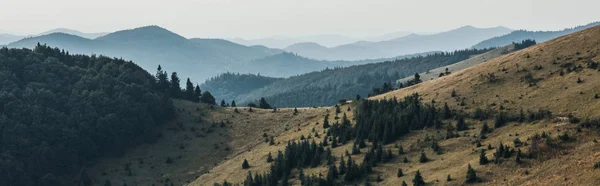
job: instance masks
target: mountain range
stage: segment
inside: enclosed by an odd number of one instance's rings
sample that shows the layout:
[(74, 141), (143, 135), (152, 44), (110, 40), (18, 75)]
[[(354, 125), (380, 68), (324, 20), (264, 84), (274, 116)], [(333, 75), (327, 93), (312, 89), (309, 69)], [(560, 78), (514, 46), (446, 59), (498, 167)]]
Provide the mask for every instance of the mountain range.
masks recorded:
[(496, 47), (508, 45), (514, 42), (519, 42), (528, 39), (532, 39), (539, 43), (547, 41), (561, 36), (566, 35), (589, 28), (600, 25), (600, 22), (594, 22), (586, 25), (578, 26), (573, 28), (569, 28), (558, 31), (536, 31), (518, 30), (514, 31), (509, 34), (491, 38), (481, 42), (473, 46), (475, 48), (479, 48), (479, 49), (483, 48)]
[(8, 44), (9, 48), (34, 48), (38, 43), (60, 48), (75, 54), (98, 54), (135, 61), (139, 65), (149, 71), (154, 71), (160, 64), (165, 70), (178, 72), (181, 77), (189, 77), (199, 82), (226, 72), (252, 73), (278, 77), (287, 77), (330, 68), (339, 67), (369, 63), (405, 57), (406, 56), (397, 56), (392, 58), (350, 61), (327, 61), (310, 59), (278, 49), (274, 49), (259, 45), (251, 46), (245, 46), (221, 39), (209, 39), (195, 38), (189, 39), (158, 26), (148, 26), (139, 28), (114, 32), (94, 39), (85, 38), (77, 35), (73, 32), (66, 33), (58, 32), (34, 37), (30, 37)]
[(86, 33), (79, 31), (70, 29), (62, 28), (56, 28), (58, 29), (54, 29), (37, 34), (30, 35), (28, 36), (22, 35), (4, 34), (0, 34), (0, 45), (4, 45), (29, 37), (34, 37), (46, 35), (56, 33), (63, 33), (77, 36), (90, 39), (94, 39), (105, 35), (109, 33), (104, 32), (92, 33)]
[(309, 42), (297, 43), (283, 49), (287, 51), (295, 53), (309, 58), (325, 60), (346, 60), (369, 59), (385, 57), (389, 57), (406, 54), (434, 51), (450, 51), (460, 49), (468, 48), (482, 41), (490, 38), (507, 34), (513, 30), (505, 27), (479, 28), (471, 26), (464, 26), (459, 28), (448, 31), (435, 34), (425, 35), (411, 34), (401, 37), (389, 40), (379, 41), (374, 42), (370, 41), (363, 41), (332, 47), (323, 46), (314, 42)]

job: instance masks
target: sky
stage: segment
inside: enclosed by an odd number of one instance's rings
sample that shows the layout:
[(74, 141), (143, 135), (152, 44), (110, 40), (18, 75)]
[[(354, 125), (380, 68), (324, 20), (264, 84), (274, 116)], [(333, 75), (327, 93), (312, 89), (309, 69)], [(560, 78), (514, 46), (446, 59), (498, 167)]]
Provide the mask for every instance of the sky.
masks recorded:
[(422, 32), (436, 32), (448, 30), (466, 25), (481, 27), (505, 26), (514, 29), (541, 30), (557, 30), (600, 20), (600, 0), (0, 0), (0, 33), (23, 34), (34, 34), (57, 28), (67, 28), (87, 32), (110, 32), (150, 25), (157, 25), (187, 37), (220, 38), (242, 37), (250, 39), (277, 35), (284, 36), (298, 36), (328, 34), (334, 34), (355, 37), (366, 37), (399, 31)]

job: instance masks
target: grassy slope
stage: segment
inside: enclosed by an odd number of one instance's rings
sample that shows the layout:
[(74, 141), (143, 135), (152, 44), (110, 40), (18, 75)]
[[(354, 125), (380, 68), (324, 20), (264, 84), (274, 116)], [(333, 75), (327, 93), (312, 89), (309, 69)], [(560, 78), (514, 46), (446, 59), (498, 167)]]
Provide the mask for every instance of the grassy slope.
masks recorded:
[[(509, 112), (518, 112), (519, 108), (530, 109), (547, 108), (560, 115), (571, 113), (583, 118), (598, 116), (600, 105), (592, 96), (600, 87), (600, 82), (595, 81), (600, 72), (587, 69), (558, 76), (559, 66), (568, 62), (581, 63), (585, 58), (599, 62), (600, 26), (589, 30), (537, 45), (530, 48), (503, 56), (441, 78), (372, 98), (379, 99), (404, 96), (416, 92), (424, 96), (425, 101), (435, 98), (438, 102), (448, 102), (450, 106), (456, 109), (492, 108), (497, 110), (501, 103)], [(471, 164), (482, 181), (479, 185), (599, 185), (598, 170), (591, 167), (600, 160), (600, 145), (592, 140), (600, 139), (597, 132), (590, 130), (576, 131), (576, 126), (552, 120), (544, 120), (535, 123), (523, 124), (511, 123), (504, 127), (494, 130), (482, 143), (484, 147), (488, 144), (495, 146), (500, 142), (512, 146), (512, 141), (518, 136), (523, 141), (531, 143), (529, 138), (536, 133), (547, 132), (553, 137), (564, 132), (577, 138), (573, 141), (560, 144), (561, 148), (546, 148), (539, 159), (523, 159), (524, 164), (518, 165), (510, 159), (499, 165), (492, 164), (483, 166), (478, 164), (479, 153), (474, 144), (477, 135), (482, 125), (482, 121), (468, 121), (472, 129), (460, 133), (461, 137), (439, 141), (444, 153), (438, 156), (422, 141), (426, 137), (441, 138), (443, 134), (431, 129), (415, 131), (395, 143), (404, 145), (410, 163), (400, 163), (401, 158), (395, 152), (396, 158), (375, 168), (371, 178), (380, 174), (385, 181), (373, 185), (397, 185), (403, 180), (410, 184), (416, 170), (421, 171), (427, 183), (438, 185), (460, 185), (464, 183), (467, 164)], [(265, 160), (269, 151), (275, 156), (276, 152), (283, 149), (287, 141), (299, 139), (301, 135), (308, 136), (314, 127), (321, 137), (325, 134), (320, 124), (326, 113), (330, 113), (330, 121), (334, 121), (333, 108), (300, 109), (300, 115), (293, 116), (291, 109), (283, 109), (276, 113), (266, 110), (255, 109), (253, 113), (244, 110), (239, 114), (233, 112), (230, 107), (209, 112), (209, 120), (230, 120), (233, 124), (227, 124), (227, 129), (219, 129), (212, 134), (225, 133), (224, 137), (213, 136), (210, 142), (201, 139), (208, 147), (197, 146), (201, 149), (183, 157), (191, 160), (175, 160), (175, 166), (162, 172), (163, 177), (158, 171), (144, 176), (137, 176), (135, 167), (133, 177), (140, 177), (138, 183), (149, 183), (142, 180), (155, 180), (169, 175), (172, 180), (190, 180), (199, 175), (190, 185), (208, 185), (225, 180), (236, 183), (242, 182), (248, 171), (263, 173), (268, 170), (269, 165)], [(137, 154), (160, 156), (167, 148), (176, 149), (179, 140), (166, 141), (164, 145), (158, 145), (147, 151), (141, 150)], [(129, 179), (122, 170), (124, 163), (137, 160), (135, 149), (131, 156), (128, 152), (125, 158), (108, 164), (113, 166), (106, 170), (118, 169), (121, 175), (118, 179)], [(534, 77), (544, 77), (534, 87), (520, 80), (525, 72), (517, 72), (517, 64), (532, 73)], [(215, 151), (211, 145), (222, 142), (228, 144), (233, 151), (219, 154), (206, 154)], [(262, 133), (275, 134), (276, 145), (272, 146), (264, 143)], [(339, 156), (350, 150), (351, 143), (333, 149), (334, 155)], [(416, 162), (422, 149), (432, 161), (423, 164)], [(305, 169), (307, 175), (321, 173), (325, 175), (326, 171), (324, 167)], [(190, 170), (197, 170), (209, 165), (217, 165), (207, 173), (197, 172), (189, 175)], [(498, 82), (488, 82), (485, 77), (479, 76), (494, 73), (498, 78)], [(249, 170), (240, 169), (244, 159), (248, 160), (251, 166)], [(400, 167), (404, 170), (405, 177), (396, 178), (396, 170)], [(195, 105), (177, 103), (178, 108), (193, 109)], [(352, 111), (346, 110), (354, 105), (346, 105), (341, 108), (352, 119)], [(451, 97), (450, 93), (452, 89), (456, 89), (459, 97)], [(353, 155), (354, 160), (361, 161), (364, 154)], [(542, 65), (544, 69), (533, 71), (533, 65)], [(467, 106), (458, 106), (458, 102), (464, 98)], [(164, 164), (164, 158), (158, 158), (155, 164)], [(165, 134), (164, 139), (171, 139), (170, 135), (176, 136), (181, 134)], [(451, 175), (454, 180), (450, 182), (446, 181), (446, 175)], [(493, 151), (487, 151), (487, 157), (491, 160)], [(585, 81), (580, 84), (576, 83), (578, 76)], [(195, 164), (190, 164), (193, 160), (206, 162)], [(298, 185), (299, 181), (291, 179), (294, 185)], [(522, 147), (523, 152), (527, 152), (528, 147)], [(393, 148), (392, 144), (385, 148)]]
[[(565, 77), (558, 74), (560, 64), (571, 62), (579, 64), (585, 59), (599, 61), (600, 27), (595, 28), (534, 46), (528, 49), (506, 55), (441, 78), (372, 98), (379, 99), (404, 96), (417, 92), (424, 95), (424, 99), (434, 99), (447, 102), (455, 109), (491, 108), (498, 110), (500, 103), (511, 112), (518, 112), (519, 108), (530, 109), (547, 108), (560, 115), (572, 113), (580, 117), (591, 117), (598, 116), (600, 106), (592, 96), (600, 86), (600, 82), (594, 81), (600, 73), (595, 70), (585, 69), (578, 72), (566, 73)], [(512, 146), (512, 141), (517, 137), (529, 143), (532, 135), (543, 132), (549, 133), (552, 137), (565, 132), (577, 138), (573, 141), (560, 144), (562, 148), (546, 148), (539, 159), (524, 159), (524, 164), (518, 165), (513, 161), (508, 160), (498, 166), (493, 164), (482, 166), (478, 164), (479, 154), (474, 144), (476, 136), (482, 125), (482, 121), (469, 121), (472, 130), (460, 132), (462, 137), (439, 141), (444, 153), (438, 156), (422, 142), (425, 136), (439, 138), (443, 136), (432, 129), (414, 132), (398, 141), (410, 152), (406, 155), (411, 163), (405, 164), (400, 162), (401, 158), (397, 157), (391, 162), (375, 167), (373, 177), (378, 173), (385, 180), (376, 185), (396, 185), (403, 180), (410, 184), (416, 170), (422, 171), (426, 182), (438, 185), (459, 185), (464, 183), (466, 168), (470, 162), (482, 180), (481, 185), (573, 185), (600, 184), (600, 180), (597, 176), (598, 170), (593, 170), (593, 163), (600, 160), (600, 145), (592, 141), (600, 136), (594, 131), (586, 130), (576, 133), (576, 126), (551, 120), (544, 120), (535, 123), (525, 124), (512, 123), (502, 128), (496, 129), (481, 143), (486, 147), (488, 143), (496, 146), (501, 142)], [(275, 152), (282, 149), (284, 145), (270, 146), (264, 144), (256, 147), (252, 153), (245, 153), (223, 163), (197, 180), (191, 185), (208, 185), (225, 180), (236, 183), (242, 182), (248, 170), (241, 169), (241, 162), (247, 158), (250, 162), (252, 172), (265, 172), (269, 166), (265, 161), (267, 152)], [(316, 122), (322, 121), (322, 117), (308, 121), (299, 132), (288, 132), (277, 138), (277, 141), (296, 139), (302, 134), (306, 135)], [(517, 72), (517, 64), (532, 73), (534, 77), (543, 77), (535, 87), (521, 81), (524, 72)], [(421, 149), (434, 161), (422, 164), (417, 162)], [(340, 156), (351, 147), (350, 143), (332, 150), (336, 156)], [(493, 72), (500, 80), (492, 83), (482, 76)], [(402, 167), (406, 175), (398, 179), (395, 175), (398, 167)], [(307, 174), (319, 172), (325, 174), (324, 168), (306, 170)], [(450, 97), (451, 89), (456, 89), (460, 98)], [(544, 69), (533, 71), (533, 65), (542, 65)], [(457, 104), (464, 98), (468, 104), (464, 107)], [(446, 181), (446, 175), (451, 175), (454, 180), (450, 182)], [(487, 158), (492, 159), (493, 150), (487, 152)], [(362, 154), (352, 156), (356, 160), (361, 160)], [(576, 83), (578, 76), (583, 79), (585, 83)], [(522, 147), (523, 152), (527, 152), (528, 147)], [(497, 106), (489, 106), (494, 102)], [(393, 148), (391, 144), (385, 148)], [(502, 68), (508, 69), (505, 73)]]
[[(486, 108), (490, 107), (496, 109), (501, 105), (511, 112), (518, 112), (519, 108), (534, 110), (541, 108), (550, 109), (555, 114), (564, 115), (571, 113), (580, 117), (593, 117), (600, 116), (600, 100), (594, 99), (594, 94), (600, 92), (600, 71), (586, 68), (585, 61), (590, 60), (600, 63), (600, 26), (533, 46), (526, 49), (493, 59), (487, 62), (432, 81), (425, 82), (417, 85), (372, 98), (381, 99), (387, 97), (402, 97), (417, 92), (421, 94), (426, 99), (434, 99), (439, 102), (447, 102), (452, 108), (462, 108), (457, 104), (464, 99), (466, 104), (463, 109)], [(569, 73), (559, 66), (569, 63), (584, 66), (583, 70)], [(530, 86), (523, 78), (529, 72), (536, 78), (541, 78), (536, 86)], [(492, 72), (497, 78), (497, 82), (489, 82), (486, 77)], [(451, 93), (454, 88), (457, 93), (458, 97), (451, 97)], [(536, 65), (542, 65), (542, 70), (533, 70)], [(558, 75), (561, 70), (565, 72), (564, 76)], [(584, 83), (577, 83), (578, 78), (582, 79)], [(523, 72), (525, 68), (527, 72)]]
[[(190, 182), (210, 170), (221, 162), (237, 157), (250, 149), (254, 149), (264, 143), (263, 133), (278, 135), (285, 131), (285, 128), (290, 128), (313, 118), (324, 109), (300, 109), (300, 114), (292, 115), (293, 109), (282, 109), (276, 114), (269, 110), (254, 109), (254, 112), (248, 112), (247, 108), (239, 107), (240, 113), (235, 113), (233, 108), (223, 108), (217, 107), (210, 109), (207, 105), (193, 103), (186, 101), (175, 100), (175, 104), (178, 115), (177, 119), (158, 131), (163, 136), (153, 144), (146, 144), (126, 152), (123, 156), (101, 160), (88, 168), (88, 172), (94, 180), (94, 185), (103, 185), (105, 180), (110, 180), (113, 185), (122, 185), (126, 183), (130, 185), (163, 185), (172, 182), (176, 185), (182, 185)], [(213, 127), (214, 131), (207, 133), (213, 122), (220, 122), (225, 121), (225, 127), (220, 127), (218, 123)], [(128, 172), (124, 170), (126, 164), (130, 164), (133, 176), (128, 176)], [(174, 164), (165, 164), (167, 157), (172, 157)], [(198, 121), (201, 116), (203, 121)]]
[[(440, 73), (444, 73), (446, 68), (451, 72), (456, 72), (488, 61), (494, 58), (499, 57), (514, 50), (514, 46), (512, 45), (507, 46), (495, 49), (482, 54), (473, 56), (470, 58), (457, 63), (446, 66), (433, 69), (426, 72), (419, 73), (423, 82), (432, 80), (438, 78)], [(414, 76), (411, 76), (398, 80), (398, 82), (406, 82), (414, 78)]]

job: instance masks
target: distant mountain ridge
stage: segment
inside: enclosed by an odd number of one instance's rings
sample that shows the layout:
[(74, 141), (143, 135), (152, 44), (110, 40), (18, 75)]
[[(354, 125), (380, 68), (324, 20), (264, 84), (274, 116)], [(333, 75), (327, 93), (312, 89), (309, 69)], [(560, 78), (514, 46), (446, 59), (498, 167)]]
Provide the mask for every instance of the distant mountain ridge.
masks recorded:
[(569, 28), (558, 31), (537, 31), (517, 30), (505, 35), (500, 36), (488, 39), (477, 44), (472, 47), (477, 49), (485, 48), (503, 46), (508, 45), (514, 42), (519, 42), (528, 39), (532, 39), (539, 43), (547, 41), (561, 36), (566, 35), (589, 28), (600, 25), (600, 22), (594, 22), (589, 24), (572, 28)]
[(178, 72), (180, 77), (189, 77), (200, 82), (225, 72), (256, 73), (266, 74), (277, 77), (286, 77), (331, 68), (383, 61), (384, 60), (338, 61), (327, 61), (310, 59), (294, 54), (286, 53), (282, 50), (269, 48), (262, 46), (246, 46), (220, 39), (207, 39), (195, 38), (189, 39), (158, 26), (148, 26), (115, 32), (93, 39), (89, 39), (74, 35), (62, 33), (53, 33), (36, 37), (30, 37), (8, 44), (9, 48), (32, 48), (39, 43), (61, 48), (71, 53), (84, 54), (100, 54), (135, 61), (138, 65), (151, 72), (160, 64), (165, 68)]
[(86, 33), (75, 30), (63, 28), (58, 28), (56, 29), (55, 29), (44, 32), (37, 34), (26, 36), (23, 35), (5, 34), (0, 33), (0, 46), (15, 42), (28, 37), (35, 37), (52, 34), (58, 33), (62, 33), (66, 34), (73, 35), (89, 39), (94, 39), (105, 35), (109, 33), (102, 32), (96, 33)]
[(330, 48), (314, 44), (302, 43), (292, 45), (284, 49), (285, 51), (296, 53), (300, 55), (315, 59), (326, 60), (353, 60), (389, 57), (399, 55), (432, 51), (449, 51), (468, 48), (481, 41), (497, 36), (504, 35), (513, 31), (507, 27), (478, 28), (471, 26), (464, 26), (450, 31), (435, 34), (425, 35), (410, 34), (405, 36), (389, 40), (374, 42), (362, 41), (338, 46)]

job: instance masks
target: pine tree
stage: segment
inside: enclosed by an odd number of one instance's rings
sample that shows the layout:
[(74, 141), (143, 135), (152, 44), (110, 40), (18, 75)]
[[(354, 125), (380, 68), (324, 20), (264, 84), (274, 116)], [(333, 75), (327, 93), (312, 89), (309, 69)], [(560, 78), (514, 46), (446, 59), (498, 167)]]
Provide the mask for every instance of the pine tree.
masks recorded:
[(482, 128), (480, 132), (480, 136), (486, 136), (484, 135), (488, 133), (490, 129), (486, 121), (484, 121), (483, 124)]
[(480, 155), (479, 162), (480, 165), (486, 165), (489, 161), (486, 156), (485, 152), (482, 148)]
[(404, 157), (403, 162), (404, 163), (408, 163), (409, 161), (407, 157)]
[(232, 100), (231, 107), (237, 107), (236, 104), (235, 100)]
[(267, 103), (267, 102), (265, 98), (261, 98), (259, 101), (259, 108), (264, 109), (272, 109), (271, 105)]
[(254, 182), (253, 179), (252, 175), (250, 171), (249, 170), (246, 178), (244, 182), (243, 181), (244, 186), (252, 186), (253, 182)]
[(398, 154), (401, 155), (405, 154), (404, 150), (402, 145), (401, 144), (398, 148)]
[(477, 177), (476, 173), (473, 168), (472, 168), (470, 164), (469, 163), (468, 168), (466, 175), (466, 183), (472, 183), (476, 182), (478, 178)]
[(294, 115), (298, 114), (298, 110), (295, 106), (293, 113)]
[(327, 114), (324, 119), (323, 122), (323, 128), (326, 129), (330, 127), (328, 119), (329, 118), (329, 114)]
[(173, 72), (171, 75), (171, 79), (169, 88), (170, 90), (169, 92), (172, 97), (175, 98), (180, 98), (181, 90), (180, 84), (180, 80), (176, 72)]
[(193, 84), (188, 77), (186, 83), (185, 95), (185, 99), (192, 101), (194, 101), (194, 88), (195, 88)]
[(212, 96), (210, 92), (206, 91), (205, 90), (203, 94), (202, 92), (202, 96), (200, 97), (200, 101), (203, 103), (211, 105), (216, 105), (216, 101), (214, 97)]
[(397, 173), (397, 177), (402, 177), (404, 175), (402, 169), (400, 168), (398, 168)]
[(444, 119), (448, 119), (452, 117), (452, 112), (449, 107), (446, 101), (444, 104), (443, 111), (443, 113)]
[(408, 186), (405, 181), (402, 181), (401, 186)]
[(456, 128), (459, 132), (460, 131), (468, 130), (468, 127), (465, 121), (464, 116), (459, 115), (457, 121)]
[(222, 108), (223, 107), (226, 107), (227, 106), (225, 101), (223, 98), (220, 104)]
[(196, 102), (200, 102), (200, 98), (202, 94), (201, 90), (199, 86), (200, 85), (196, 85), (195, 89), (194, 90), (194, 95), (192, 101)]
[(429, 160), (423, 151), (420, 156), (419, 161), (421, 163), (425, 163), (425, 162), (429, 161)]
[(452, 179), (450, 175), (447, 175), (447, 181), (452, 181)]
[(425, 183), (422, 176), (421, 175), (420, 170), (417, 170), (417, 171), (412, 181), (414, 186), (425, 186)]
[(247, 160), (245, 158), (242, 165), (242, 169), (246, 169), (250, 168), (250, 166)]
[(157, 69), (157, 73), (155, 76), (157, 81), (156, 86), (159, 91), (164, 93), (168, 91), (169, 87), (169, 81), (167, 73), (163, 71), (161, 66), (159, 65)]
[(345, 161), (343, 155), (340, 157), (339, 170), (339, 174), (342, 175), (346, 173), (347, 169)]

